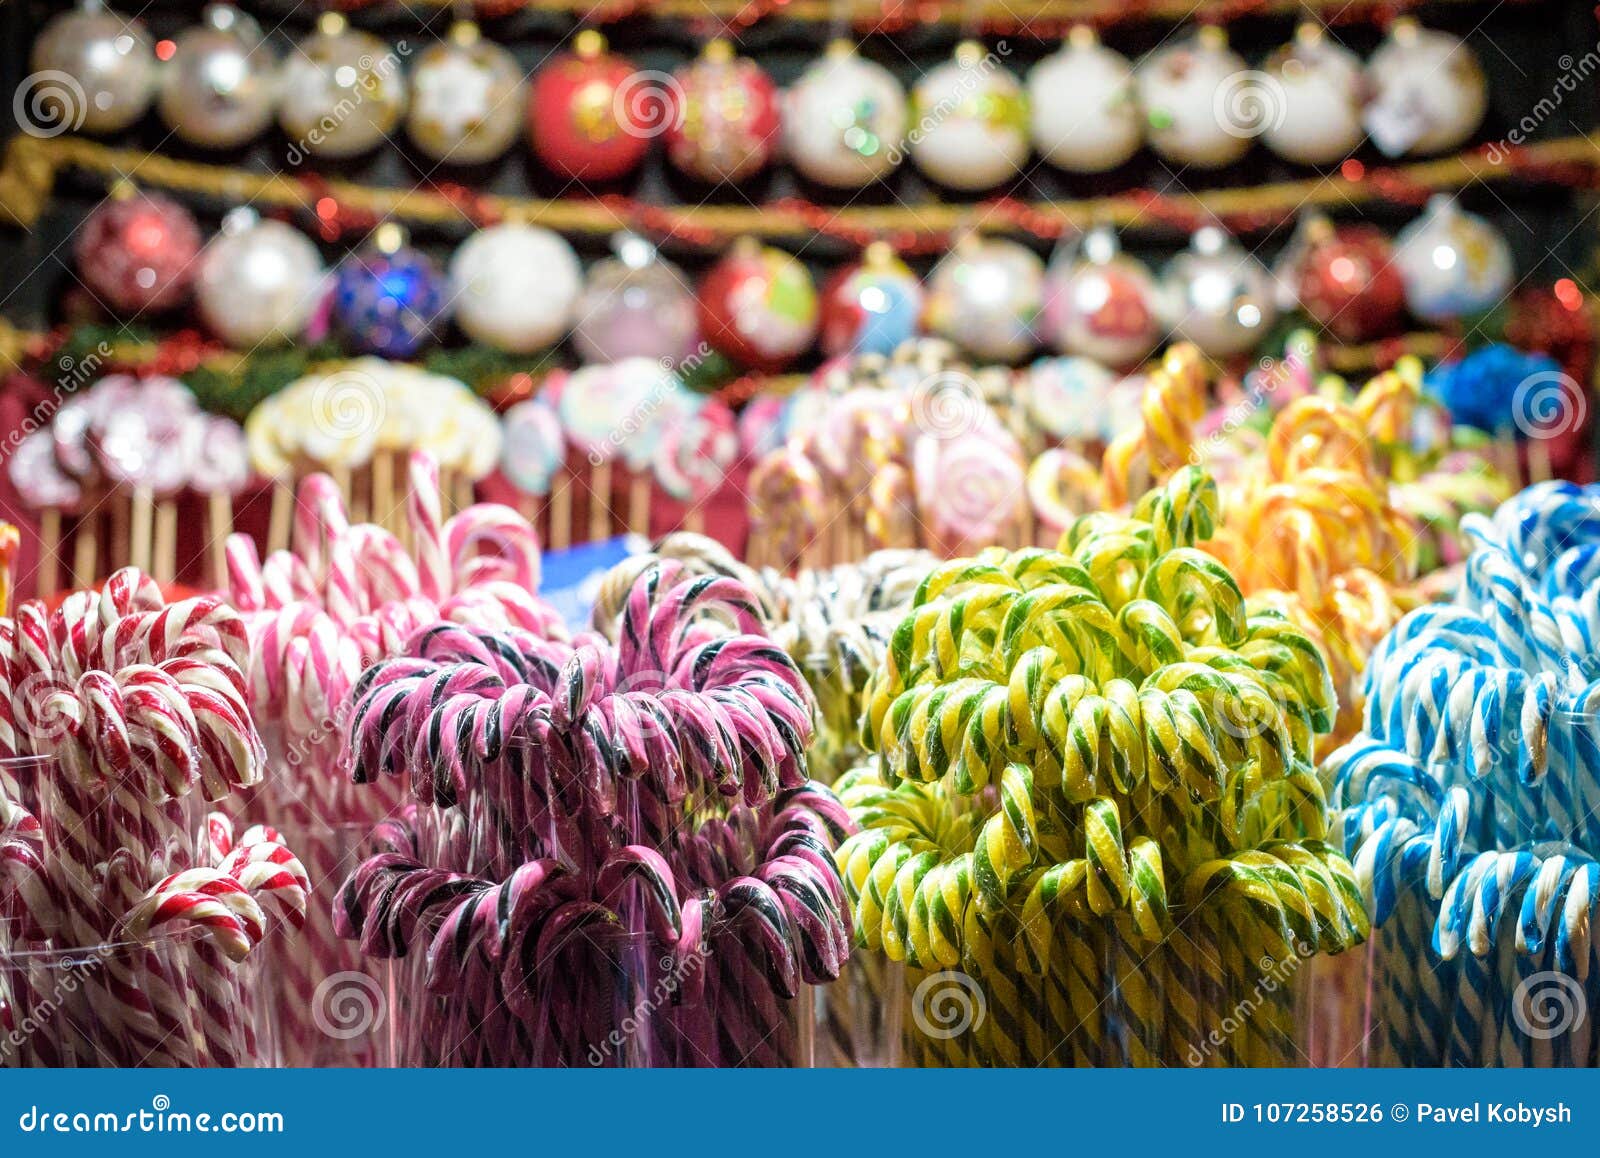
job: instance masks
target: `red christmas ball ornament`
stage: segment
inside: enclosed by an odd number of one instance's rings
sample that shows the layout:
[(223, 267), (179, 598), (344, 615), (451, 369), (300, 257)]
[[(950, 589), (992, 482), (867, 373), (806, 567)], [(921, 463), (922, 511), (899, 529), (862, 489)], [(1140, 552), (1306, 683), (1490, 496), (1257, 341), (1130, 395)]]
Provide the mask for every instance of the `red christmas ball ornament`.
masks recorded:
[(1393, 265), (1391, 241), (1375, 226), (1355, 225), (1335, 228), (1325, 219), (1313, 219), (1304, 230), (1303, 246), (1293, 260), (1291, 283), (1303, 309), (1338, 338), (1346, 343), (1370, 340), (1393, 330), (1405, 308), (1404, 286), (1399, 270)]
[(601, 182), (615, 180), (632, 171), (645, 157), (651, 138), (662, 131), (668, 100), (623, 57), (609, 52), (602, 34), (587, 29), (576, 36), (573, 51), (556, 56), (534, 79), (530, 91), (528, 120), (530, 139), (536, 156), (555, 173), (570, 180)]
[(78, 231), (74, 251), (79, 277), (100, 302), (126, 314), (165, 309), (183, 303), (190, 291), (202, 240), (195, 219), (186, 208), (164, 195), (136, 192), (118, 194), (90, 214)]
[(701, 283), (698, 299), (698, 315), (702, 336), (716, 350), (749, 369), (776, 372), (809, 347), (817, 331), (819, 308), (814, 284), (806, 267), (781, 249), (761, 246), (750, 238), (740, 238), (729, 255), (712, 268)]
[(755, 61), (735, 55), (729, 42), (720, 38), (710, 41), (697, 61), (675, 71), (666, 95), (670, 106), (664, 133), (669, 161), (680, 170), (706, 183), (736, 181), (760, 171), (773, 157), (779, 130), (779, 100), (775, 84)]

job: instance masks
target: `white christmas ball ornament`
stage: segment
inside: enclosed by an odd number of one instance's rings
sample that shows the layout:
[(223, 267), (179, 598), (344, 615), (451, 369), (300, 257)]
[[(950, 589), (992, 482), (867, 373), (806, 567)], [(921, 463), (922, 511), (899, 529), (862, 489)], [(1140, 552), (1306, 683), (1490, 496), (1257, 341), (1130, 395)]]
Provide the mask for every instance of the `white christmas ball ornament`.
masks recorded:
[(1252, 138), (1260, 133), (1262, 101), (1257, 74), (1248, 70), (1243, 60), (1228, 47), (1226, 35), (1220, 28), (1205, 26), (1188, 39), (1153, 52), (1139, 63), (1135, 75), (1139, 100), (1145, 114), (1151, 146), (1163, 157), (1178, 164), (1204, 168), (1219, 168), (1235, 162), (1247, 152)]
[(1002, 239), (983, 239), (969, 235), (941, 260), (928, 279), (925, 313), (930, 331), (965, 348), (972, 356), (999, 362), (1016, 362), (1032, 352), (1037, 344), (1037, 324), (1044, 297), (1044, 264), (1034, 252), (1019, 243)]
[(529, 353), (551, 346), (564, 335), (584, 279), (576, 254), (563, 238), (548, 229), (520, 224), (502, 224), (477, 232), (457, 249), (448, 267), (456, 320), (468, 337), (511, 353)]
[(418, 149), (433, 159), (461, 165), (479, 164), (499, 157), (518, 139), (525, 116), (524, 80), (516, 60), (505, 48), (482, 38), (476, 25), (464, 20), (452, 28), (448, 39), (433, 45), (420, 54), (410, 75), (411, 101), (406, 130)]
[(1452, 196), (1439, 194), (1430, 200), (1422, 216), (1404, 228), (1396, 237), (1394, 261), (1404, 283), (1407, 307), (1413, 315), (1424, 322), (1437, 322), (1490, 310), (1502, 301), (1516, 274), (1509, 247), (1501, 233), (1479, 216), (1462, 211)]
[(959, 44), (952, 59), (927, 72), (913, 89), (910, 149), (913, 160), (926, 175), (951, 189), (970, 191), (988, 189), (1017, 175), (1029, 157), (1027, 99), (1017, 78), (974, 40)]
[(1037, 63), (1027, 77), (1032, 141), (1045, 161), (1069, 172), (1103, 172), (1123, 164), (1137, 152), (1143, 140), (1143, 125), (1131, 67), (1122, 55), (1102, 45), (1092, 28), (1075, 26), (1061, 49)]
[(1476, 56), (1462, 40), (1447, 33), (1423, 28), (1410, 18), (1400, 18), (1392, 24), (1388, 38), (1367, 63), (1367, 77), (1372, 96), (1365, 113), (1366, 127), (1376, 145), (1389, 156), (1438, 153), (1460, 146), (1476, 131), (1487, 110), (1487, 83)]
[(848, 41), (834, 41), (817, 61), (808, 67), (785, 96), (782, 134), (786, 153), (797, 169), (810, 180), (835, 188), (858, 188), (884, 177), (899, 164), (907, 123), (906, 97), (899, 81), (883, 67), (860, 56)]
[(1172, 328), (1211, 356), (1224, 357), (1254, 349), (1270, 330), (1277, 316), (1270, 274), (1255, 258), (1243, 250), (1220, 228), (1208, 226), (1195, 232), (1189, 250), (1174, 257), (1163, 273), (1163, 287)]
[(272, 120), (281, 82), (278, 65), (254, 20), (230, 5), (210, 5), (203, 12), (203, 23), (176, 36), (172, 53), (161, 71), (157, 104), (161, 116), (178, 137), (189, 143), (212, 148), (230, 148), (246, 143), (264, 131)]
[(148, 108), (155, 88), (156, 62), (150, 38), (142, 22), (96, 8), (87, 7), (55, 15), (45, 26), (34, 44), (30, 59), (31, 74), (16, 93), (15, 105), (25, 128), (44, 136), (79, 130), (94, 133), (116, 132), (136, 122)]
[(1342, 160), (1361, 144), (1365, 135), (1362, 119), (1365, 85), (1360, 58), (1329, 37), (1320, 26), (1307, 23), (1298, 27), (1294, 41), (1275, 52), (1264, 65), (1263, 89), (1271, 106), (1262, 135), (1265, 144), (1276, 154), (1295, 163), (1321, 165)]
[(400, 57), (387, 43), (371, 34), (350, 28), (342, 15), (329, 12), (321, 16), (317, 31), (301, 43), (287, 59), (279, 122), (290, 143), (291, 153), (339, 158), (355, 156), (374, 147), (396, 129), (406, 107), (406, 90)]
[(281, 222), (257, 219), (251, 210), (239, 210), (225, 218), (222, 230), (202, 251), (195, 287), (198, 311), (208, 328), (233, 348), (246, 349), (292, 341), (301, 335), (327, 290), (327, 276), (317, 246), (301, 232)]

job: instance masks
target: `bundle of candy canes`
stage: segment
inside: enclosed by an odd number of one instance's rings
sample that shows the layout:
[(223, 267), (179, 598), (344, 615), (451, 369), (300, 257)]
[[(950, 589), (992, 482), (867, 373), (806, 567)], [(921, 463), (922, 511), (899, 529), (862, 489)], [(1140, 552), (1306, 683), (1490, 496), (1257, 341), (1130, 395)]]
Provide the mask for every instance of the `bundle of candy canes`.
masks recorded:
[(1365, 730), (1326, 762), (1343, 831), (1375, 928), (1370, 1020), (1374, 1062), (1404, 1065), (1595, 1065), (1592, 1013), (1600, 996), (1592, 931), (1600, 898), (1600, 651), (1600, 489), (1546, 482), (1517, 494), (1490, 517), (1470, 516), (1462, 525), (1473, 546), (1455, 602), (1421, 608), (1406, 616), (1376, 650), (1366, 673)]
[(0, 867), (0, 1019), (8, 1032), (8, 1062), (49, 1065), (241, 1065), (273, 1062), (264, 996), (237, 967), (268, 934), (303, 921), (308, 885), (303, 867), (269, 828), (254, 828), (235, 842), (231, 823), (219, 813), (199, 822), (195, 797), (213, 803), (261, 781), (265, 753), (246, 706), (248, 645), (240, 616), (215, 595), (167, 605), (152, 579), (131, 568), (113, 573), (100, 592), (75, 591), (53, 612), (33, 601), (0, 623)]
[(1055, 550), (991, 551), (942, 565), (922, 582), (868, 690), (861, 740), (878, 755), (835, 785), (861, 830), (842, 844), (837, 857), (854, 908), (857, 942), (908, 967), (907, 1051), (917, 1064), (1281, 1064), (1297, 1055), (1290, 983), (1304, 958), (1337, 952), (1361, 941), (1367, 925), (1349, 863), (1325, 841), (1328, 814), (1311, 755), (1315, 738), (1333, 724), (1334, 698), (1325, 662), (1308, 636), (1276, 611), (1250, 611), (1232, 574), (1197, 546), (1214, 528), (1218, 495), (1210, 478), (1191, 466), (1139, 503), (1132, 517), (1100, 513), (1077, 519)]
[(613, 642), (597, 631), (562, 642), (527, 632), (440, 625), (417, 632), (401, 657), (378, 663), (361, 676), (352, 694), (345, 755), (357, 782), (403, 776), (413, 799), (378, 835), (378, 849), (344, 885), (334, 914), (342, 930), (374, 955), (409, 958), (403, 1009), (411, 1019), (405, 1060), (427, 1064), (783, 1065), (802, 1051), (809, 1012), (796, 999), (803, 986), (837, 978), (848, 952), (848, 909), (831, 856), (849, 821), (831, 792), (805, 778), (812, 699), (793, 661), (767, 637), (758, 597), (739, 581), (660, 559), (632, 580)]
[[(284, 988), (284, 1046), (289, 1060), (307, 1065), (337, 1046), (342, 1061), (369, 1060), (370, 1040), (356, 1036), (329, 1038), (318, 1020), (346, 1029), (339, 1012), (347, 996), (323, 983), (358, 969), (359, 958), (332, 930), (332, 893), (347, 873), (360, 838), (399, 804), (398, 792), (356, 791), (336, 770), (343, 707), (363, 670), (400, 652), (420, 628), (443, 621), (494, 629), (515, 628), (551, 638), (565, 635), (556, 612), (537, 596), (541, 552), (534, 529), (511, 508), (478, 503), (443, 521), (438, 471), (432, 457), (418, 452), (409, 458), (402, 537), (376, 524), (350, 523), (339, 488), (328, 475), (312, 474), (300, 483), (290, 548), (273, 552), (262, 563), (249, 536), (233, 536), (228, 545), (230, 603), (239, 608), (250, 640), (249, 703), (262, 727), (273, 775), (260, 800), (293, 837), (310, 870), (317, 893), (306, 935), (289, 946), (276, 963), (275, 978)], [(358, 1017), (359, 1005), (343, 1011)]]
[[(672, 560), (694, 575), (720, 575), (738, 580), (757, 596), (774, 641), (787, 651), (810, 687), (817, 704), (817, 722), (808, 747), (809, 774), (826, 785), (862, 759), (858, 725), (868, 682), (887, 652), (888, 638), (920, 582), (938, 561), (928, 552), (885, 550), (871, 553), (859, 563), (786, 575), (770, 569), (758, 571), (741, 563), (718, 542), (691, 533), (677, 532), (611, 570), (598, 589), (594, 613), (595, 625), (615, 640), (631, 588), (638, 576), (662, 560)], [(869, 955), (853, 961), (849, 982), (828, 987), (815, 1056), (820, 1065), (881, 1062), (885, 983), (880, 963)]]
[(819, 715), (808, 752), (811, 776), (827, 784), (860, 759), (859, 722), (867, 682), (887, 651), (888, 635), (920, 583), (938, 561), (931, 553), (915, 550), (877, 550), (856, 563), (789, 574), (746, 566), (717, 541), (685, 531), (664, 536), (650, 551), (633, 556), (609, 571), (598, 588), (594, 610), (595, 625), (614, 640), (635, 578), (663, 559), (674, 561), (695, 575), (719, 575), (735, 579), (756, 595), (773, 640), (788, 652), (810, 687)]

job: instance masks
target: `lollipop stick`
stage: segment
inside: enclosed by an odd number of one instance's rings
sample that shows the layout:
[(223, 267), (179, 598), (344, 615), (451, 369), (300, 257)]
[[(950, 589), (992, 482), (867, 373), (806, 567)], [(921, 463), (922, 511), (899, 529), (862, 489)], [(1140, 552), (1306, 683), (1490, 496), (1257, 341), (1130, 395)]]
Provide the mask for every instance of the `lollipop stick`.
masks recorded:
[(550, 502), (550, 545), (553, 550), (564, 550), (571, 546), (571, 490), (575, 480), (573, 475), (564, 470), (558, 475), (553, 487)]
[(396, 508), (394, 489), (394, 458), (389, 452), (378, 450), (370, 465), (370, 478), (374, 521), (392, 532), (397, 532), (402, 521)]
[(589, 520), (588, 540), (600, 541), (609, 537), (611, 522), (610, 497), (613, 469), (610, 461), (606, 460), (593, 465), (590, 477)]
[(174, 500), (168, 499), (156, 504), (152, 562), (152, 572), (157, 582), (163, 585), (171, 584), (176, 578), (177, 526), (178, 507)]
[(58, 583), (58, 554), (61, 544), (61, 510), (55, 507), (48, 507), (41, 510), (40, 523), (39, 560), (37, 575), (36, 596), (46, 598), (55, 593)]
[(341, 474), (336, 476), (346, 497), (352, 523), (366, 523), (371, 521), (375, 512), (370, 508), (367, 484), (370, 478), (369, 466), (364, 464), (352, 471), (344, 469)]
[(463, 510), (475, 504), (475, 493), (473, 481), (470, 477), (463, 473), (455, 476), (454, 483), (454, 501), (457, 511)]
[(131, 498), (119, 490), (110, 500), (111, 533), (108, 561), (112, 567), (129, 561), (130, 535)]
[(652, 492), (652, 478), (646, 471), (633, 474), (630, 485), (628, 507), (628, 527), (630, 531), (648, 537), (650, 532), (650, 504)]
[(1543, 439), (1535, 437), (1527, 441), (1528, 483), (1533, 484), (1548, 481), (1554, 476), (1548, 447)]
[(207, 540), (212, 582), (218, 589), (225, 588), (227, 581), (226, 541), (233, 531), (233, 509), (231, 497), (226, 491), (215, 491), (207, 495)]
[(269, 552), (284, 550), (288, 548), (293, 517), (294, 493), (291, 483), (284, 479), (274, 479), (272, 485), (272, 491), (267, 548)]
[(683, 522), (684, 530), (698, 534), (704, 533), (705, 519), (703, 505), (697, 502), (687, 508)]
[(151, 491), (145, 486), (135, 487), (132, 498), (130, 538), (130, 561), (133, 566), (145, 571), (150, 571), (153, 548), (154, 501)]

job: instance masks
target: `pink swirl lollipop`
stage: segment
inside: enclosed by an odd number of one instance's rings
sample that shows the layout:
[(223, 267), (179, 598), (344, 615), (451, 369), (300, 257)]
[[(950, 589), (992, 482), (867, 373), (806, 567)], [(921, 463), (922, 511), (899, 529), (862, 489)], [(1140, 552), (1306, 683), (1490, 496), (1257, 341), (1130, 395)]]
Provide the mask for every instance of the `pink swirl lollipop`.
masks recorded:
[(761, 394), (746, 405), (738, 419), (741, 453), (752, 459), (758, 459), (777, 449), (783, 440), (782, 423), (786, 400), (776, 394)]
[(228, 418), (210, 415), (197, 415), (192, 424), (198, 432), (198, 444), (191, 465), (190, 486), (204, 494), (220, 494), (237, 495), (244, 487), (251, 475), (244, 433), (239, 424)]
[(739, 445), (735, 418), (730, 408), (718, 398), (706, 399), (697, 412), (663, 430), (656, 443), (653, 465), (658, 483), (674, 498), (685, 502), (701, 499), (717, 489), (738, 457)]
[(531, 398), (514, 406), (503, 414), (502, 473), (523, 494), (542, 496), (549, 493), (555, 476), (565, 462), (566, 444), (559, 415), (549, 403), (540, 398)]
[(659, 363), (647, 358), (630, 358), (614, 364), (586, 366), (572, 373), (563, 384), (555, 402), (564, 430), (578, 449), (596, 463), (610, 462), (622, 455), (631, 469), (641, 469), (651, 461), (656, 427), (655, 417), (676, 380)]
[(41, 430), (28, 435), (13, 451), (8, 464), (9, 476), (23, 501), (31, 507), (73, 510), (82, 502), (82, 491), (77, 481), (62, 471), (57, 462), (55, 442), (50, 432)]
[(1025, 494), (1025, 474), (1020, 449), (1008, 432), (989, 426), (962, 438), (942, 439), (924, 436), (913, 446), (912, 471), (919, 510), (924, 523), (931, 527), (942, 548), (954, 556), (1000, 542), (1005, 531), (1016, 524)]

